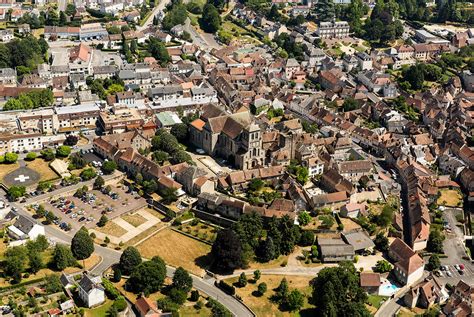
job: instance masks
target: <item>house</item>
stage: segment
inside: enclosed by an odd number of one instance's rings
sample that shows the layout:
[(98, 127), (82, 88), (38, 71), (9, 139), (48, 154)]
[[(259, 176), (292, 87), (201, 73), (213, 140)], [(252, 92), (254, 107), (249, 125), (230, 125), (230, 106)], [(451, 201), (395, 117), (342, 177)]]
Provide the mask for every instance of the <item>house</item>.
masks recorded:
[(413, 284), (422, 278), (424, 269), (424, 263), (423, 259), (408, 246), (402, 239), (396, 238), (390, 246), (389, 251), (389, 257), (395, 262), (394, 273), (398, 280), (404, 285), (411, 285)]
[(366, 206), (365, 204), (353, 203), (349, 203), (341, 207), (340, 211), (340, 215), (343, 217), (351, 218), (355, 218), (359, 217), (360, 214), (364, 215), (366, 211)]
[(367, 293), (371, 294), (378, 295), (379, 290), (381, 283), (381, 277), (379, 273), (367, 272), (363, 272), (361, 273), (360, 274), (360, 285)]
[(447, 316), (458, 317), (471, 316), (474, 312), (474, 308), (472, 303), (472, 299), (474, 296), (474, 287), (468, 284), (461, 279), (454, 288), (454, 290), (448, 300), (442, 311)]
[(341, 176), (353, 182), (358, 182), (361, 177), (366, 176), (370, 176), (373, 170), (373, 166), (371, 161), (366, 160), (358, 160), (354, 161), (345, 161), (338, 164), (339, 172)]
[(359, 231), (353, 230), (355, 231), (346, 232), (342, 233), (342, 237), (345, 242), (353, 247), (354, 251), (357, 253), (365, 253), (365, 252), (373, 250), (374, 246), (374, 242), (373, 242), (365, 231)]
[(178, 116), (178, 115), (169, 111), (164, 111), (166, 112), (160, 112), (156, 114), (156, 123), (159, 128), (166, 128), (168, 129), (177, 124), (181, 124), (182, 122)]
[(0, 41), (4, 43), (7, 43), (14, 39), (14, 34), (12, 30), (8, 29), (4, 30), (0, 30)]
[(8, 227), (8, 232), (10, 236), (14, 239), (19, 240), (24, 240), (29, 239), (34, 240), (40, 235), (45, 235), (44, 226), (38, 224), (20, 214), (13, 224)]
[(355, 55), (355, 57), (358, 62), (358, 67), (361, 71), (370, 70), (373, 68), (373, 64), (371, 56), (364, 52), (357, 52)]
[(434, 277), (430, 275), (423, 281), (410, 289), (404, 297), (404, 301), (406, 305), (410, 308), (419, 307), (426, 309), (431, 307), (436, 304), (441, 305), (445, 303), (448, 298), (448, 294), (443, 284)]
[(156, 300), (154, 301), (146, 297), (139, 297), (141, 298), (137, 299), (134, 305), (139, 314), (140, 317), (163, 317), (172, 316), (172, 313), (164, 313), (159, 309), (158, 308), (156, 304)]
[(322, 262), (326, 263), (330, 262), (351, 261), (353, 260), (355, 254), (354, 249), (351, 245), (347, 244), (341, 239), (332, 239), (318, 238), (318, 243), (320, 255)]
[(94, 306), (99, 305), (105, 302), (105, 291), (101, 283), (101, 276), (92, 276), (85, 272), (82, 277), (78, 284), (78, 292), (80, 299), (84, 302), (85, 306), (89, 308)]

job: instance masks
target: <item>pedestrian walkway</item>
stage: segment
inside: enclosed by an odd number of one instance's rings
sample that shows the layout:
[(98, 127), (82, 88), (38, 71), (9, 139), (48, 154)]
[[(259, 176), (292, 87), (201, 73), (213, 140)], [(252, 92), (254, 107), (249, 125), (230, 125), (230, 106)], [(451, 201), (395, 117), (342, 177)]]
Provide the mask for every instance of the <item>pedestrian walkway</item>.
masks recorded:
[(120, 217), (115, 218), (111, 220), (113, 222), (117, 225), (124, 229), (127, 232), (118, 237), (105, 234), (96, 230), (93, 230), (96, 235), (96, 237), (102, 240), (107, 236), (113, 244), (118, 244), (121, 242), (125, 243), (126, 242), (155, 225), (161, 221), (156, 217), (145, 210), (141, 209), (135, 213), (138, 214), (148, 220), (140, 225), (136, 227), (131, 224)]

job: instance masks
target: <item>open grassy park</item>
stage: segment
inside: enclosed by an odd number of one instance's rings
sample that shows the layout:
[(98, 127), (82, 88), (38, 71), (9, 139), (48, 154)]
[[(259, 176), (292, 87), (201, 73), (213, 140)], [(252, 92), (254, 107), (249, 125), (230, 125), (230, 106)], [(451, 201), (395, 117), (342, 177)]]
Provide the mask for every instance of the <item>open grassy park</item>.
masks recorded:
[(437, 201), (438, 205), (454, 207), (459, 206), (462, 202), (462, 196), (459, 191), (455, 190), (446, 189), (442, 189), (441, 191), (440, 189), (440, 195)]
[[(247, 277), (250, 282), (243, 288), (236, 287), (236, 293), (242, 298), (243, 302), (251, 308), (257, 316), (269, 317), (300, 316), (314, 316), (313, 306), (308, 301), (311, 295), (311, 288), (309, 284), (311, 277), (303, 276), (292, 276), (288, 278), (289, 290), (297, 289), (306, 295), (305, 302), (301, 311), (299, 312), (293, 312), (281, 311), (276, 303), (272, 302), (271, 297), (275, 294), (274, 289), (278, 287), (284, 275), (262, 275), (257, 283), (252, 283), (252, 276), (250, 275)], [(258, 296), (256, 293), (258, 285), (263, 282), (267, 284), (267, 292), (262, 296)], [(226, 279), (227, 283), (232, 284), (238, 281), (238, 277)]]
[(168, 264), (175, 267), (181, 266), (196, 275), (203, 276), (207, 267), (211, 264), (211, 260), (208, 255), (212, 246), (196, 240), (185, 235), (167, 228), (166, 228), (141, 243), (137, 245), (137, 247), (143, 257), (151, 259), (154, 256), (159, 256)]

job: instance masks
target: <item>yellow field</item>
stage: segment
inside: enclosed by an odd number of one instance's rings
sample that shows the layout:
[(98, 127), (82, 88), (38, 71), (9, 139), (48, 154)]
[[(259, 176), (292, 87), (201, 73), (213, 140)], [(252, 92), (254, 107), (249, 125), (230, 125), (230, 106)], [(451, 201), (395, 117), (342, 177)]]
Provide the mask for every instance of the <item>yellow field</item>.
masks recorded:
[(40, 158), (36, 158), (34, 161), (28, 162), (27, 163), (27, 167), (35, 171), (40, 174), (40, 181), (45, 181), (55, 179), (59, 177), (49, 166), (49, 163)]
[(208, 267), (210, 263), (209, 253), (211, 248), (210, 246), (167, 228), (166, 228), (138, 245), (137, 247), (143, 257), (147, 258), (151, 258), (154, 256), (159, 256), (169, 265), (176, 267), (181, 266), (187, 270), (202, 277), (205, 273), (204, 269)]
[(441, 190), (440, 191), (440, 196), (437, 201), (438, 206), (439, 205), (456, 207), (460, 203), (462, 202), (462, 198), (461, 194), (457, 191), (455, 190), (443, 189)]
[(135, 227), (137, 227), (146, 222), (147, 221), (142, 215), (138, 214), (127, 214), (120, 217)]
[(109, 220), (103, 227), (95, 227), (94, 230), (98, 231), (107, 235), (115, 236), (116, 237), (120, 237), (126, 233), (127, 231), (123, 228), (114, 222)]
[[(307, 299), (311, 294), (311, 287), (308, 285), (312, 277), (300, 276), (287, 276), (286, 278), (288, 282), (290, 290), (297, 289), (306, 295), (305, 303), (301, 312), (292, 313), (279, 311), (278, 304), (273, 303), (270, 299), (274, 294), (274, 289), (277, 288), (281, 281), (285, 276), (283, 275), (262, 275), (257, 283), (248, 283), (247, 286), (242, 288), (236, 287), (236, 293), (242, 298), (243, 302), (251, 308), (257, 316), (280, 317), (286, 316), (315, 315), (310, 313), (310, 311), (313, 306), (309, 304)], [(267, 292), (262, 296), (254, 296), (253, 292), (257, 291), (258, 284), (263, 282), (267, 283)], [(231, 284), (237, 281), (238, 277), (228, 279), (225, 281)], [(253, 278), (252, 274), (246, 277), (249, 281)]]
[(6, 175), (19, 168), (19, 164), (17, 163), (13, 163), (15, 164), (4, 164), (0, 165), (0, 179), (3, 180), (3, 177)]

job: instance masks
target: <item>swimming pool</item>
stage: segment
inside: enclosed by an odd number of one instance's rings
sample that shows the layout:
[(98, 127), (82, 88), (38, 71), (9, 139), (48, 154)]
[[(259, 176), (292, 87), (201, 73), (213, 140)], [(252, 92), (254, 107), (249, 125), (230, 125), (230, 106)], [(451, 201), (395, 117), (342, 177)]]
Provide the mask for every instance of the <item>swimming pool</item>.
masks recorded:
[(397, 292), (399, 288), (395, 285), (391, 283), (388, 281), (387, 281), (381, 285), (379, 289), (379, 295), (384, 296), (390, 296)]

